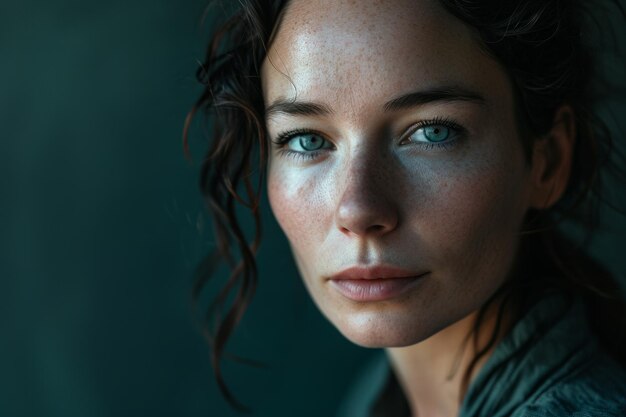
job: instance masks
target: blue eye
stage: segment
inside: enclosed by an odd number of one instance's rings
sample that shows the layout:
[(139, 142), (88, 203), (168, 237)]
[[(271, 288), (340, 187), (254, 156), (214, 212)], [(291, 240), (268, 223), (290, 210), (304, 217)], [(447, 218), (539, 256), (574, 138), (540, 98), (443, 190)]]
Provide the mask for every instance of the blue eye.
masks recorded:
[(320, 136), (316, 134), (308, 133), (299, 135), (299, 145), (306, 151), (315, 151), (321, 149), (324, 144), (324, 139)]
[(312, 160), (316, 158), (327, 149), (332, 149), (333, 145), (320, 134), (313, 131), (301, 129), (286, 132), (280, 135), (274, 142), (279, 148), (278, 152), (298, 160)]
[(413, 139), (418, 142), (437, 143), (443, 142), (449, 139), (451, 135), (451, 128), (443, 125), (432, 125), (419, 128), (408, 137)]

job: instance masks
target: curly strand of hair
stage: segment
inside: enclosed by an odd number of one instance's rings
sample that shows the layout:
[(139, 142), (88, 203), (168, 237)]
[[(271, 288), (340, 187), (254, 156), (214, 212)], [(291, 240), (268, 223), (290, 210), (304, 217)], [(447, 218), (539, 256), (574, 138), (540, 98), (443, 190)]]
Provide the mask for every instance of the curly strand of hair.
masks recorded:
[[(251, 15), (244, 6), (216, 30), (208, 47), (205, 60), (196, 73), (198, 80), (206, 86), (204, 91), (187, 118), (183, 134), (185, 149), (188, 154), (189, 124), (199, 108), (213, 111), (216, 118), (212, 144), (202, 165), (200, 176), (200, 187), (206, 199), (219, 246), (203, 259), (198, 267), (192, 290), (194, 309), (197, 304), (201, 293), (220, 260), (230, 265), (231, 273), (226, 282), (206, 310), (203, 329), (211, 350), (211, 363), (218, 386), (224, 397), (235, 409), (245, 413), (251, 411), (237, 400), (224, 381), (221, 365), (222, 358), (233, 358), (238, 362), (256, 366), (263, 366), (258, 362), (238, 357), (225, 352), (226, 343), (241, 320), (254, 294), (258, 277), (255, 256), (261, 242), (261, 225), (259, 207), (263, 178), (262, 169), (255, 187), (251, 178), (253, 174), (250, 157), (255, 138), (260, 144), (259, 166), (263, 168), (266, 155), (264, 128), (258, 116), (258, 103), (240, 98), (247, 97), (255, 88), (252, 78), (247, 76), (251, 66), (247, 54), (251, 48), (256, 50), (254, 33), (262, 32), (259, 22), (260, 8)], [(248, 244), (235, 213), (235, 202), (250, 210), (255, 224), (253, 241)], [(232, 243), (239, 248), (241, 259), (236, 265), (231, 251)], [(238, 287), (235, 297), (226, 310), (226, 304), (234, 288)], [(243, 184), (246, 201), (236, 190)], [(254, 27), (253, 31), (246, 31), (246, 27)], [(232, 48), (225, 47), (227, 43), (234, 44)], [(252, 66), (256, 68), (257, 56)]]
[[(234, 195), (223, 182), (217, 182), (226, 192), (226, 210), (219, 209), (221, 203), (211, 200), (213, 210), (220, 225), (219, 229), (223, 235), (230, 233), (235, 239), (241, 253), (242, 259), (238, 265), (234, 268), (229, 278), (207, 310), (206, 323), (212, 318), (217, 322), (215, 335), (208, 338), (211, 346), (211, 361), (219, 387), (227, 401), (237, 409), (243, 412), (250, 411), (236, 400), (224, 382), (221, 370), (220, 361), (226, 342), (241, 319), (254, 294), (258, 274), (254, 257), (260, 241), (260, 220), (258, 216), (258, 210), (253, 209), (257, 226), (254, 241), (248, 244), (237, 220), (234, 208), (235, 199)], [(236, 285), (240, 287), (223, 320), (220, 314), (231, 292)], [(233, 182), (236, 186), (240, 179), (243, 168), (240, 164), (234, 173)], [(220, 252), (228, 249), (227, 239), (222, 236), (220, 240), (222, 244)], [(218, 220), (226, 216), (227, 226)], [(213, 190), (213, 196), (221, 194), (218, 190)]]

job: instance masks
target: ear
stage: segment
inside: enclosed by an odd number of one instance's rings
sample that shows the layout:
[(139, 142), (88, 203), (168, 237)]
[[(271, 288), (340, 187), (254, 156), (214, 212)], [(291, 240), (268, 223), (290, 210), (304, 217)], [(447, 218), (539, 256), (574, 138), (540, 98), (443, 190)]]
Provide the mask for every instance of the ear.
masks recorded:
[(570, 105), (563, 105), (556, 110), (551, 131), (543, 137), (535, 140), (533, 145), (532, 174), (533, 187), (530, 200), (530, 207), (537, 209), (546, 209), (552, 206), (560, 199), (567, 187), (569, 181), (572, 162), (573, 151), (576, 135), (575, 114)]

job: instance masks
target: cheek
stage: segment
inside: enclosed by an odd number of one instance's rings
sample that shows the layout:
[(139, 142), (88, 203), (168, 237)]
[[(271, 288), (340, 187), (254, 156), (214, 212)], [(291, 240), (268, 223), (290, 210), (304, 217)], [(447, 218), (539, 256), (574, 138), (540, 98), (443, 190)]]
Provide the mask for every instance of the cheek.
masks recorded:
[(333, 251), (328, 250), (324, 245), (327, 240), (326, 234), (329, 217), (328, 209), (332, 205), (325, 191), (329, 188), (318, 177), (289, 169), (274, 168), (269, 170), (268, 179), (268, 199), (273, 213), (288, 241), (295, 261), (301, 276), (309, 291), (315, 299), (316, 292), (315, 287), (310, 286), (309, 278), (318, 275), (320, 265), (333, 265), (330, 258)]
[(489, 157), (475, 158), (454, 168), (447, 169), (439, 175), (435, 174), (431, 180), (433, 185), (427, 199), (425, 211), (431, 214), (431, 220), (426, 222), (426, 217), (420, 216), (419, 224), (414, 226), (425, 240), (425, 246), (435, 262), (440, 263), (452, 274), (470, 279), (480, 276), (503, 277), (512, 260), (519, 237), (519, 228), (526, 209), (528, 181), (523, 161), (516, 152), (500, 152)]
[(268, 198), (273, 214), (294, 249), (308, 246), (315, 242), (321, 243), (317, 236), (321, 231), (320, 223), (322, 203), (318, 187), (315, 183), (300, 173), (286, 169), (270, 168), (268, 176)]

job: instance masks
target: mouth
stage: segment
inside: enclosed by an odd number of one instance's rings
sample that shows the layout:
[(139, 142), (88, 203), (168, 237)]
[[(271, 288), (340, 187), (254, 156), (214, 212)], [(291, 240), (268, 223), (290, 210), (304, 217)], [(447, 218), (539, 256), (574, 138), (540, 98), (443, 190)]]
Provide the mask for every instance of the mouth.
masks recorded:
[(423, 279), (429, 272), (416, 275), (400, 277), (374, 278), (331, 278), (329, 281), (332, 287), (348, 299), (361, 302), (381, 301), (394, 298), (406, 293), (416, 286), (415, 285)]

